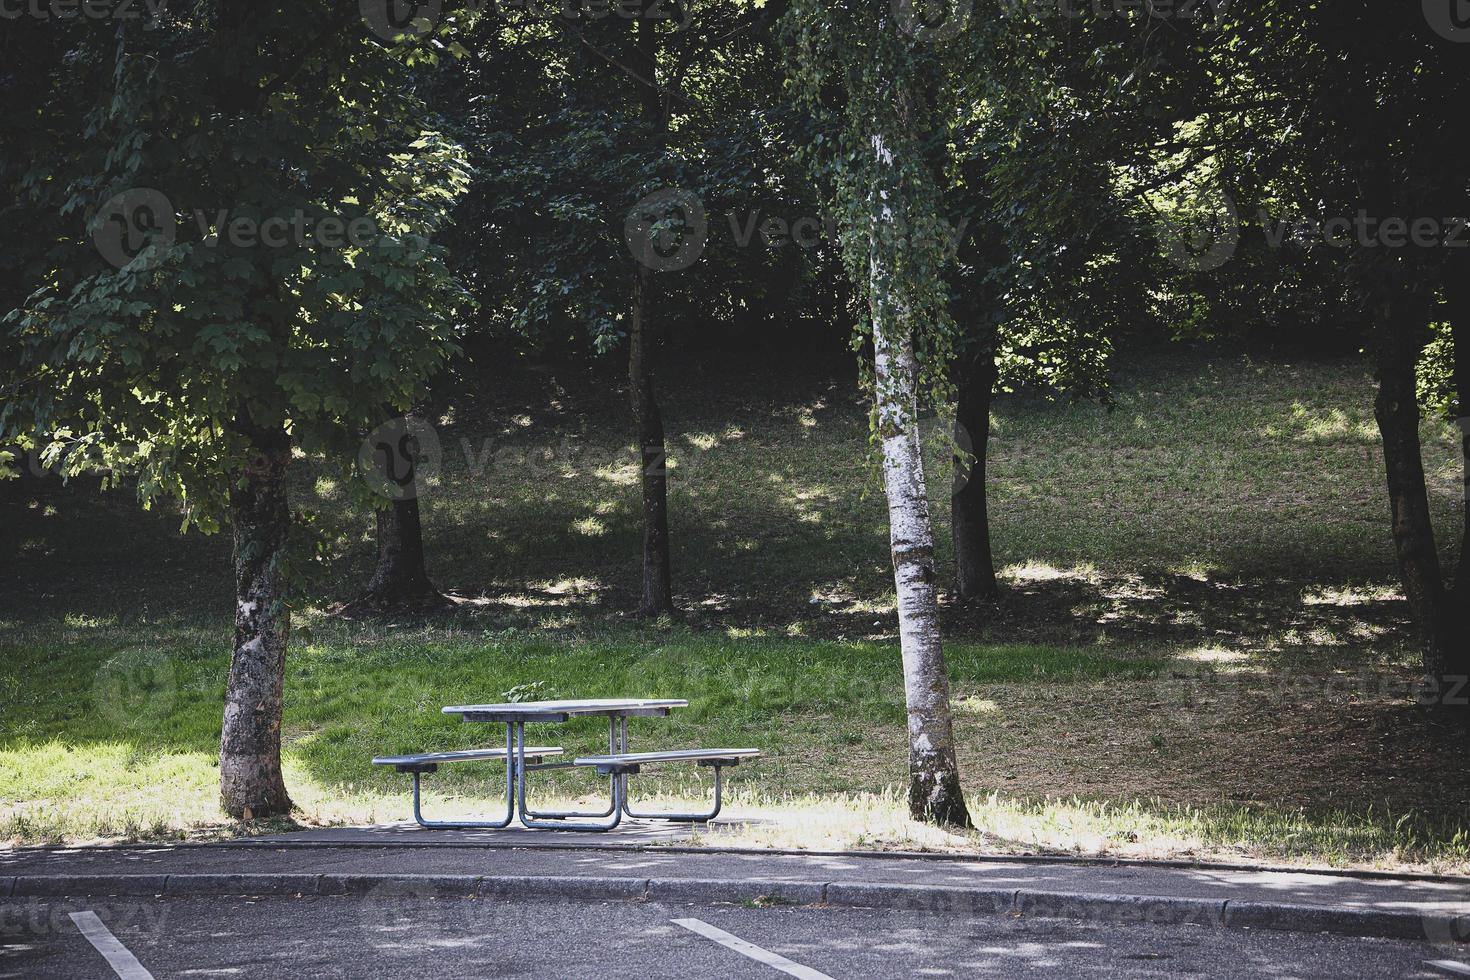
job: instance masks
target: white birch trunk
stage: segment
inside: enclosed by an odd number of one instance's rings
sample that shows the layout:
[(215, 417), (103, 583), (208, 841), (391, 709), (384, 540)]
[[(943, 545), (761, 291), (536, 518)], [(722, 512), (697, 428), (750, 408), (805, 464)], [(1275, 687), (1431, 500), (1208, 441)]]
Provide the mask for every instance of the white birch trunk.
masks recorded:
[[(884, 224), (893, 222), (892, 204), (881, 189), (874, 207), (870, 265), (869, 300), (875, 351), (874, 370), (876, 416), (882, 447), (884, 480), (889, 514), (891, 550), (895, 576), (909, 736), (909, 808), (915, 819), (960, 826), (971, 825), (961, 790), (955, 754), (948, 677), (942, 647), (938, 614), (934, 544), (923, 467), (917, 412), (918, 370), (908, 312), (893, 294), (890, 284), (893, 269), (886, 268), (881, 240)], [(873, 135), (873, 147), (880, 168), (893, 166), (893, 157), (880, 134)]]

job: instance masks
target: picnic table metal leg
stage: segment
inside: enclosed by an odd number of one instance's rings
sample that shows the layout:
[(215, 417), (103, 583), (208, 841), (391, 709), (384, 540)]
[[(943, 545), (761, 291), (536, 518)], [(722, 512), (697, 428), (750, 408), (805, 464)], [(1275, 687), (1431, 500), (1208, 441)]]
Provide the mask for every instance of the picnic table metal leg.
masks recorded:
[(620, 781), (615, 777), (611, 779), (611, 805), (606, 814), (594, 814), (590, 815), (574, 814), (574, 816), (609, 816), (610, 820), (605, 823), (574, 822), (563, 820), (537, 820), (528, 808), (525, 781), (526, 767), (522, 764), (524, 747), (524, 722), (515, 722), (515, 737), (517, 765), (517, 782), (519, 794), (519, 812), (521, 823), (530, 829), (547, 829), (601, 831), (612, 830), (620, 824), (623, 816), (623, 793)]
[[(675, 822), (703, 822), (714, 819), (722, 809), (722, 766), (714, 766), (714, 801), (712, 810), (706, 813), (696, 814), (668, 813), (649, 813), (633, 811), (629, 806), (628, 775), (622, 774), (616, 777), (622, 784), (622, 805), (623, 813), (630, 818), (647, 819), (657, 819)], [(627, 731), (627, 718), (622, 716), (619, 720), (620, 737), (619, 741), (620, 749), (615, 749), (613, 754), (629, 752), (629, 741)]]
[[(535, 819), (560, 820), (571, 818), (597, 819), (611, 816), (615, 810), (615, 804), (611, 802), (604, 810), (597, 812), (565, 811), (540, 811), (531, 809), (527, 803), (524, 812)], [(619, 751), (617, 737), (618, 739), (617, 718), (609, 717), (609, 751), (615, 754)], [(537, 767), (529, 767), (531, 772), (540, 769), (565, 768), (574, 768), (573, 763), (558, 763)], [(618, 777), (610, 777), (609, 796), (611, 801), (614, 797), (612, 784)]]
[(414, 819), (420, 826), (430, 829), (502, 829), (509, 826), (515, 817), (516, 773), (519, 767), (513, 749), (511, 726), (507, 724), (506, 787), (506, 816), (502, 819), (491, 821), (461, 820), (440, 821), (428, 820), (422, 815), (421, 798), (421, 772), (412, 772), (412, 795)]
[(634, 811), (630, 808), (626, 783), (627, 775), (620, 777), (624, 782), (623, 790), (621, 794), (623, 811), (629, 818), (648, 819), (656, 819), (675, 822), (705, 822), (716, 818), (722, 809), (722, 766), (714, 765), (714, 792), (713, 807), (709, 812), (699, 814), (681, 813), (643, 812)]

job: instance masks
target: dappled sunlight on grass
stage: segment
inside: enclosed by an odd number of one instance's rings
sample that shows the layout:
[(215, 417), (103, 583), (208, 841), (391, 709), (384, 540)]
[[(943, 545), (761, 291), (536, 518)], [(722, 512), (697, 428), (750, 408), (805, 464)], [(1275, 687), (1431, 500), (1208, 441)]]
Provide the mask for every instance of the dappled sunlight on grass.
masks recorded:
[(67, 627), (84, 630), (105, 628), (117, 625), (117, 618), (113, 616), (94, 616), (69, 613), (64, 615), (62, 621)]
[(998, 703), (992, 699), (977, 697), (962, 697), (954, 700), (953, 708), (956, 714), (971, 715), (997, 715), (1001, 713), (1001, 709)]
[(871, 794), (810, 795), (774, 801), (738, 795), (732, 797), (725, 819), (729, 823), (713, 825), (700, 837), (715, 846), (747, 846), (802, 850), (838, 850), (854, 848), (964, 851), (968, 843), (967, 837), (910, 820), (906, 804), (892, 790)]
[(1181, 652), (1178, 656), (1180, 660), (1190, 661), (1218, 666), (1238, 665), (1250, 661), (1250, 655), (1242, 651), (1224, 649), (1216, 647), (1201, 647)]
[[(403, 815), (404, 782), (369, 765), (375, 754), (476, 747), (499, 738), (490, 727), (461, 724), (438, 711), (443, 704), (500, 700), (532, 684), (538, 697), (684, 696), (691, 706), (667, 719), (633, 721), (630, 733), (642, 748), (671, 748), (686, 744), (754, 745), (767, 757), (734, 775), (737, 788), (771, 796), (832, 786), (879, 786), (893, 778), (894, 738), (903, 730), (902, 683), (896, 647), (880, 644), (697, 635), (671, 625), (552, 641), (520, 630), (487, 631), (459, 622), (356, 623), (302, 615), (288, 668), (283, 739), (289, 785), (305, 822)], [(215, 756), (227, 645), (117, 651), (116, 640), (153, 632), (150, 626), (124, 625), (79, 633), (63, 651), (54, 642), (12, 646), (11, 663), (26, 696), (9, 700), (0, 735), (0, 793), (9, 837), (25, 841), (138, 835), (142, 826), (163, 834), (219, 824)], [(1138, 675), (1156, 668), (1155, 662), (1039, 646), (985, 646), (955, 643), (948, 650), (957, 684)], [(470, 766), (436, 774), (433, 792), (484, 808), (488, 770)], [(604, 748), (607, 730), (600, 724), (574, 723), (556, 729), (557, 744), (583, 754)], [(643, 780), (647, 793), (697, 796), (701, 773), (669, 770)], [(542, 785), (549, 796), (575, 797), (596, 783), (579, 773), (547, 773)]]
[(1020, 583), (1043, 582), (1061, 580), (1072, 580), (1090, 582), (1096, 581), (1098, 577), (1095, 567), (1084, 565), (1068, 568), (1059, 568), (1044, 562), (1029, 562), (1007, 565), (999, 569), (997, 573), (999, 578)]
[(600, 481), (623, 487), (636, 487), (639, 483), (639, 470), (636, 462), (630, 462), (606, 465), (598, 468), (593, 472), (593, 476)]
[(1348, 586), (1340, 587), (1320, 587), (1307, 590), (1303, 595), (1302, 602), (1310, 606), (1321, 605), (1345, 607), (1366, 605), (1372, 603), (1392, 602), (1398, 600), (1400, 593), (1396, 586), (1385, 585), (1357, 587)]
[(573, 522), (571, 527), (574, 532), (588, 537), (599, 537), (608, 533), (608, 528), (603, 521), (595, 517), (585, 517)]
[(1266, 425), (1262, 431), (1264, 437), (1274, 439), (1289, 439), (1306, 443), (1329, 442), (1354, 442), (1376, 445), (1379, 437), (1376, 425), (1370, 415), (1360, 410), (1353, 418), (1345, 409), (1314, 407), (1298, 402), (1291, 406), (1289, 417), (1282, 421)]
[(1260, 809), (1228, 804), (1206, 807), (1179, 806), (1156, 800), (1095, 801), (1076, 798), (1031, 800), (992, 793), (967, 798), (974, 831), (948, 831), (909, 819), (906, 801), (893, 790), (875, 794), (831, 794), (771, 802), (745, 798), (734, 799), (728, 825), (714, 825), (703, 838), (710, 844), (806, 850), (872, 849), (997, 854), (1108, 857), (1134, 859), (1272, 863), (1308, 867), (1344, 867), (1408, 869), (1447, 874), (1470, 872), (1470, 829), (1444, 827), (1413, 813), (1355, 814), (1340, 812), (1311, 816), (1302, 811)]

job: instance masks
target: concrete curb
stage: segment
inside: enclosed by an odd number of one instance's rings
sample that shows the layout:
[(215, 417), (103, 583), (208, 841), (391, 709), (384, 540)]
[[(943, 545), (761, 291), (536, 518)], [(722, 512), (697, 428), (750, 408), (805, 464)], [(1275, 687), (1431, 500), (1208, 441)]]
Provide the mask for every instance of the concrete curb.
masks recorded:
[(646, 897), (651, 901), (756, 903), (766, 899), (775, 904), (813, 905), (831, 903), (826, 893), (829, 887), (821, 883), (790, 880), (758, 880), (752, 879), (732, 880), (710, 879), (651, 879)]
[(1470, 875), (1450, 875), (1343, 868), (1100, 856), (1017, 854), (984, 854), (929, 851), (806, 850), (800, 849), (678, 845), (584, 840), (550, 843), (540, 840), (512, 841), (438, 841), (384, 840), (377, 841), (295, 840), (276, 837), (244, 838), (214, 841), (166, 841), (154, 843), (32, 845), (0, 848), (0, 856), (45, 853), (244, 849), (288, 850), (293, 849), (393, 850), (436, 849), (554, 851), (579, 850), (636, 853), (759, 856), (891, 860), (982, 864), (1007, 863), (1088, 867), (1197, 870), (1280, 873), (1373, 880), (1410, 881), (1470, 885)]
[(1330, 933), (1349, 936), (1432, 942), (1442, 946), (1470, 946), (1470, 917), (1434, 912), (1395, 911), (1184, 897), (1083, 893), (856, 882), (823, 883), (785, 879), (651, 879), (635, 877), (348, 874), (222, 874), (63, 875), (0, 877), (0, 898), (55, 898), (75, 896), (179, 897), (310, 896), (360, 896), (388, 900), (402, 895), (513, 900), (595, 901), (599, 900), (817, 905), (913, 911), (970, 916), (1001, 915), (1100, 922), (1121, 926), (1144, 924)]
[(253, 895), (276, 895), (317, 894), (321, 875), (303, 874), (196, 873), (192, 874), (168, 874), (161, 894), (177, 896)]
[(478, 876), (437, 875), (399, 875), (348, 873), (319, 875), (311, 894), (324, 896), (367, 895), (379, 894), (384, 897), (409, 895), (454, 897), (476, 895), (479, 884)]
[(1438, 935), (1449, 935), (1456, 917), (1435, 913), (1421, 913), (1368, 909), (1345, 909), (1277, 903), (1230, 901), (1226, 907), (1226, 925), (1232, 927), (1333, 933), (1343, 935), (1365, 935), (1381, 938), (1419, 940), (1436, 937), (1435, 923), (1443, 923), (1444, 929)]
[(11, 893), (11, 897), (62, 897), (72, 895), (102, 894), (124, 896), (152, 896), (164, 893), (168, 876), (160, 874), (118, 875), (19, 876), (14, 879)]
[(528, 898), (559, 900), (642, 900), (648, 896), (649, 879), (643, 878), (590, 877), (552, 877), (528, 876), (485, 876), (480, 879), (478, 893), (480, 897), (509, 901)]

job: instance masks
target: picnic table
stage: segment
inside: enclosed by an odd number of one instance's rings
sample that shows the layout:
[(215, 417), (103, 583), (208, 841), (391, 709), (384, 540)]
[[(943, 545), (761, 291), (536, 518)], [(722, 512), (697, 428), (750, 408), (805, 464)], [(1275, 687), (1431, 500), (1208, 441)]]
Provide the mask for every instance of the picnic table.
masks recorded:
[[(602, 698), (446, 706), (441, 713), (458, 716), (467, 723), (505, 725), (505, 745), (490, 748), (374, 758), (374, 764), (390, 765), (413, 776), (413, 801), (415, 822), (430, 828), (505, 828), (517, 817), (527, 828), (602, 831), (617, 827), (624, 816), (685, 822), (701, 822), (715, 818), (722, 808), (722, 769), (761, 754), (753, 748), (723, 749), (700, 748), (631, 753), (626, 722), (631, 717), (663, 717), (689, 704), (685, 699)], [(421, 811), (421, 775), (437, 771), (438, 765), (458, 762), (504, 760), (506, 772), (506, 815), (494, 820), (435, 821), (424, 818)], [(669, 762), (691, 762), (714, 770), (714, 799), (712, 809), (703, 813), (635, 812), (629, 804), (628, 780), (645, 766)], [(527, 774), (548, 769), (587, 768), (609, 779), (608, 807), (595, 812), (533, 810), (528, 803)], [(557, 724), (584, 717), (607, 717), (609, 729), (607, 754), (554, 762), (543, 760), (563, 754), (561, 747), (525, 744), (526, 724)]]

